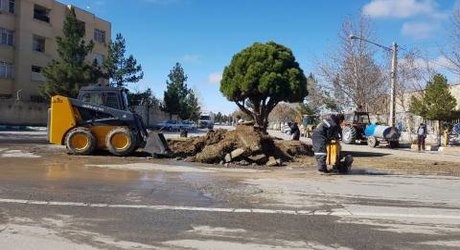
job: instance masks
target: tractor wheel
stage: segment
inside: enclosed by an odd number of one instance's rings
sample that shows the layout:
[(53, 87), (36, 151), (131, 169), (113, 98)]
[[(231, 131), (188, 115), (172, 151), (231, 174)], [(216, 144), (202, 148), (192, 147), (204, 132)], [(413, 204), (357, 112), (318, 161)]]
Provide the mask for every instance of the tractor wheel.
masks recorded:
[(376, 137), (370, 136), (372, 137), (368, 137), (367, 142), (368, 146), (372, 147), (373, 148), (377, 147), (379, 143)]
[(132, 131), (127, 128), (120, 127), (112, 130), (108, 134), (106, 138), (106, 146), (109, 151), (114, 155), (119, 156), (124, 156), (132, 153), (135, 149), (137, 145), (137, 141)]
[(70, 154), (81, 155), (87, 155), (91, 154), (94, 150), (96, 146), (96, 140), (94, 136), (89, 129), (82, 127), (77, 127), (70, 130), (67, 134), (65, 138), (65, 144), (67, 149)]
[(349, 126), (347, 126), (343, 128), (342, 133), (342, 141), (346, 144), (351, 144), (355, 142), (357, 138), (357, 133), (356, 128)]

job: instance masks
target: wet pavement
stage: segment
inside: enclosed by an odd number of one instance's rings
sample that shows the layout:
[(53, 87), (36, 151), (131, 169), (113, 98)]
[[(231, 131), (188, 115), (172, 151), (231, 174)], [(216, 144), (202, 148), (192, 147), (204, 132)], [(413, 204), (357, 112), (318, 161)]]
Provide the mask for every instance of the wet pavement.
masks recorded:
[(457, 249), (460, 244), (460, 178), (455, 176), (397, 174), (377, 169), (366, 169), (357, 159), (357, 168), (349, 175), (318, 175), (312, 164), (306, 166), (292, 165), (281, 168), (243, 169), (224, 168), (219, 166), (194, 164), (162, 159), (151, 159), (142, 154), (128, 157), (115, 157), (102, 153), (95, 156), (68, 156), (63, 147), (46, 144), (46, 133), (33, 134), (1, 132), (0, 137), (0, 249), (258, 249)]

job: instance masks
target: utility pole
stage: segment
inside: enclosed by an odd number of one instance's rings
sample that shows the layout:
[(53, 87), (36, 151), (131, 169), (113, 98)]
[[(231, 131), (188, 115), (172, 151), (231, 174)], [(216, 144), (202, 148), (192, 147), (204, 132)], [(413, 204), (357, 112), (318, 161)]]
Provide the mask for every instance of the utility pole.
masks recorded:
[(397, 55), (398, 45), (394, 41), (392, 48), (392, 54), (391, 75), (391, 79), (390, 86), (391, 90), (390, 111), (389, 123), (393, 129), (394, 127), (395, 129), (396, 103), (396, 91), (397, 71)]
[(394, 42), (392, 47), (390, 48), (386, 46), (368, 40), (354, 35), (350, 35), (348, 39), (355, 40), (359, 40), (364, 41), (382, 48), (387, 51), (392, 52), (392, 56), (391, 73), (390, 78), (391, 76), (390, 85), (390, 114), (388, 122), (392, 128), (395, 128), (395, 123), (396, 101), (396, 84), (397, 78), (397, 54), (398, 46), (396, 42)]

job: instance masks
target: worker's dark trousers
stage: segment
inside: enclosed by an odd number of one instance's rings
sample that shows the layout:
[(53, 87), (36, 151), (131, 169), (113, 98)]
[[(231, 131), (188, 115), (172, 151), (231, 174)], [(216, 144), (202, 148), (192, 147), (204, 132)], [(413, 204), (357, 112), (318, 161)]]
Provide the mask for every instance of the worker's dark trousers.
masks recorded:
[(425, 151), (425, 140), (426, 136), (424, 135), (418, 135), (418, 150), (419, 152), (422, 148), (423, 151)]
[(325, 155), (315, 155), (315, 156), (317, 163), (318, 170), (321, 171), (327, 170), (326, 159), (327, 156)]
[(321, 137), (313, 136), (312, 135), (313, 149), (317, 163), (318, 170), (323, 171), (327, 170), (326, 159), (327, 157), (326, 152), (326, 145), (327, 143), (325, 139)]

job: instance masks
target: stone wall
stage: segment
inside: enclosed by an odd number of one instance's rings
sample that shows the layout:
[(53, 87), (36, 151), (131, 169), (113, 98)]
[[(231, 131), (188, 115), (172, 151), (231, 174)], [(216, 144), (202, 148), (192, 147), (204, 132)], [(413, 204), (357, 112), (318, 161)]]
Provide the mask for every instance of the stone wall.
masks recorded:
[[(157, 106), (135, 106), (134, 108), (135, 112), (141, 116), (145, 125), (148, 127), (155, 127), (155, 125), (162, 121), (170, 120), (170, 116), (169, 113), (164, 112), (160, 110), (161, 109)], [(173, 115), (171, 120), (177, 120), (177, 115)]]
[[(49, 107), (49, 103), (39, 103), (9, 100), (0, 100), (0, 125), (29, 126), (47, 126), (47, 111)], [(139, 106), (134, 107), (135, 112), (141, 115), (146, 126), (151, 127), (160, 122), (170, 119), (169, 114), (160, 110), (159, 107)], [(177, 119), (177, 116), (173, 116), (173, 119)]]
[(40, 103), (28, 102), (12, 100), (0, 100), (0, 124), (5, 125), (13, 125), (36, 126), (47, 126), (47, 111), (49, 107), (49, 103)]

